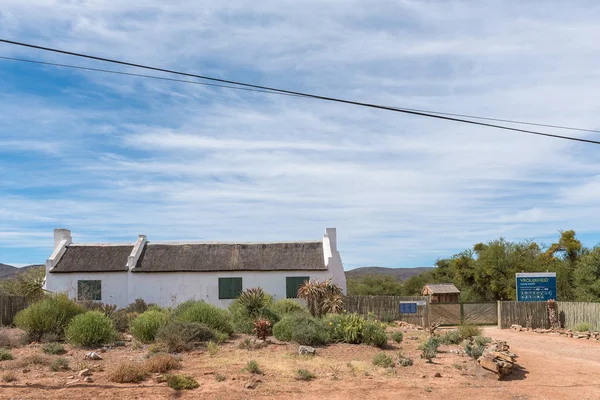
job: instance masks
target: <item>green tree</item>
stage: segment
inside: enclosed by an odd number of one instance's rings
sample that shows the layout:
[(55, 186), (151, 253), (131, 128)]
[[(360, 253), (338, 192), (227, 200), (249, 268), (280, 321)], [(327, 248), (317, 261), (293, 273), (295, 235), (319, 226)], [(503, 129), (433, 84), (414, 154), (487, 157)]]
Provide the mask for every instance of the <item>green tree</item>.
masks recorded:
[(580, 258), (576, 269), (574, 272), (574, 278), (576, 301), (600, 301), (600, 246), (596, 246), (595, 248)]
[(400, 281), (399, 281), (391, 275), (369, 275), (358, 278), (350, 278), (347, 282), (347, 289), (348, 295), (358, 295), (362, 296), (369, 295), (401, 295), (403, 287)]

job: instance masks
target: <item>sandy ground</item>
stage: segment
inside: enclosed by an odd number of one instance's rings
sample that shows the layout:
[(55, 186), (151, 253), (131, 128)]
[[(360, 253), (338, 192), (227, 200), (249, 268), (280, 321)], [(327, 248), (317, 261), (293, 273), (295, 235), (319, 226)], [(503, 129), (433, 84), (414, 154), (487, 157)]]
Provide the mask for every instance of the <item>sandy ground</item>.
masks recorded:
[[(110, 350), (102, 354), (104, 360), (91, 362), (83, 360), (84, 350), (71, 348), (66, 357), (74, 371), (53, 372), (43, 365), (16, 368), (8, 361), (0, 362), (0, 375), (13, 370), (18, 378), (17, 382), (5, 383), (0, 381), (0, 399), (27, 399), (65, 398), (72, 399), (166, 399), (171, 398), (200, 399), (396, 399), (400, 398), (453, 400), (466, 398), (526, 400), (535, 399), (600, 399), (600, 342), (486, 328), (486, 335), (507, 341), (518, 356), (519, 371), (509, 380), (499, 382), (493, 374), (485, 372), (466, 356), (454, 353), (460, 346), (442, 346), (434, 364), (428, 364), (419, 358), (418, 347), (427, 336), (422, 332), (405, 332), (405, 341), (400, 345), (390, 342), (390, 347), (385, 352), (396, 359), (399, 352), (414, 359), (415, 366), (389, 369), (373, 366), (371, 360), (380, 350), (372, 347), (341, 344), (320, 348), (316, 357), (296, 355), (297, 346), (290, 344), (272, 344), (265, 348), (256, 350), (242, 350), (237, 346), (245, 337), (239, 337), (221, 346), (214, 356), (203, 350), (182, 354), (183, 367), (180, 372), (194, 376), (201, 386), (193, 391), (175, 392), (163, 383), (156, 383), (151, 379), (139, 384), (118, 384), (108, 381), (107, 372), (118, 363), (125, 360), (142, 360), (147, 351), (129, 346)], [(42, 353), (38, 344), (12, 349), (16, 361), (28, 355)], [(92, 383), (85, 383), (69, 377), (76, 375), (78, 369), (96, 366)], [(248, 360), (256, 360), (264, 371), (264, 375), (254, 376), (242, 370)], [(318, 376), (315, 380), (307, 382), (295, 380), (295, 372), (303, 367)], [(256, 379), (260, 380), (254, 389), (245, 388), (246, 383)], [(220, 383), (214, 378), (222, 374), (226, 379)], [(442, 377), (434, 377), (437, 371)]]

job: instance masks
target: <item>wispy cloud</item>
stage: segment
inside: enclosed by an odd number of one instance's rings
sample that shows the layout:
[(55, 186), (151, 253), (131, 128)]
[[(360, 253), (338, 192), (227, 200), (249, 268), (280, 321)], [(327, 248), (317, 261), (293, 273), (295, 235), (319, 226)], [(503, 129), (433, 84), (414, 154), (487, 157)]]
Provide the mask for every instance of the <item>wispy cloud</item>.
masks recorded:
[[(0, 60), (0, 259), (26, 263), (41, 262), (50, 253), (52, 227), (71, 227), (76, 241), (132, 241), (139, 232), (154, 240), (200, 239), (213, 240), (292, 240), (318, 237), (325, 226), (338, 226), (342, 255), (347, 266), (373, 265), (398, 266), (427, 265), (482, 240), (503, 236), (511, 239), (550, 238), (560, 229), (574, 228), (593, 244), (600, 236), (593, 218), (600, 210), (597, 199), (600, 161), (596, 147), (320, 101), (10, 63)], [(398, 1), (349, 2), (293, 1), (170, 3), (149, 0), (141, 3), (33, 1), (5, 0), (0, 15), (0, 36), (154, 65), (376, 103), (597, 128), (600, 123), (594, 100), (600, 85), (597, 45), (599, 5), (591, 1), (579, 7), (555, 4), (550, 10), (534, 4)], [(0, 45), (0, 53), (90, 66), (88, 61)], [(581, 137), (595, 137), (593, 133), (576, 133)]]

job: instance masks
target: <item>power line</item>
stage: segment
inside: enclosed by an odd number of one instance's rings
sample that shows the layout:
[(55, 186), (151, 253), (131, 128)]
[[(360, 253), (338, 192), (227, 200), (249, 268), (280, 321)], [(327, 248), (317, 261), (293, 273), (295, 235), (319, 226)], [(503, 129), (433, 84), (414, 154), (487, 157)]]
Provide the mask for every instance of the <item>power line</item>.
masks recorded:
[(298, 97), (302, 97), (304, 96), (293, 95), (280, 93), (264, 90), (246, 88), (226, 85), (214, 84), (202, 82), (163, 77), (152, 75), (140, 74), (118, 71), (87, 67), (56, 63), (46, 62), (35, 60), (17, 58), (2, 56), (0, 56), (0, 59), (23, 62), (52, 66), (75, 69), (97, 72), (109, 73), (114, 74), (123, 75), (146, 78), (184, 83), (196, 84), (205, 86), (216, 87), (256, 92), (291, 96)]
[(0, 42), (57, 53), (111, 63), (156, 71), (174, 74), (234, 85), (274, 92), (341, 103), (414, 115), (438, 119), (494, 128), (541, 136), (574, 141), (592, 144), (600, 145), (600, 141), (560, 135), (522, 129), (487, 123), (468, 120), (430, 113), (374, 104), (355, 101), (312, 94), (282, 89), (230, 80), (183, 72), (117, 60), (52, 48), (35, 45), (26, 43), (0, 39)]
[[(279, 95), (298, 97), (307, 97), (305, 96), (288, 94), (275, 91), (255, 89), (235, 86), (206, 83), (202, 82), (170, 78), (153, 75), (130, 73), (126, 72), (96, 68), (57, 63), (47, 62), (36, 60), (17, 58), (12, 57), (0, 56), (0, 59), (30, 63), (66, 68), (130, 76), (185, 83), (238, 90)], [(509, 123), (553, 128), (585, 132), (600, 133), (600, 130), (589, 129), (547, 124), (538, 123), (504, 119), (443, 112), (439, 111), (407, 108), (402, 108), (403, 110), (442, 115), (470, 118), (473, 119), (486, 120)]]

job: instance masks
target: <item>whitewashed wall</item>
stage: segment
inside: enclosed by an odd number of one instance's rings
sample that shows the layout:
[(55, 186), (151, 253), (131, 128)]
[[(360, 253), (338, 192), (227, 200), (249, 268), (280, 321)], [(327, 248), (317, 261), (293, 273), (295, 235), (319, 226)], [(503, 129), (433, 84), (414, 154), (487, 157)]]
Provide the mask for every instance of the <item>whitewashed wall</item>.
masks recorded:
[(126, 306), (130, 303), (128, 293), (128, 272), (105, 272), (101, 273), (49, 273), (46, 280), (45, 289), (52, 292), (66, 292), (70, 298), (77, 299), (77, 280), (101, 280), (102, 302), (109, 304), (117, 304), (119, 307)]
[(271, 294), (275, 300), (286, 298), (286, 277), (309, 276), (311, 280), (317, 279), (320, 281), (335, 278), (329, 269), (328, 271), (252, 272), (200, 272), (130, 273), (126, 272), (104, 273), (51, 273), (46, 285), (47, 290), (55, 292), (67, 292), (71, 298), (77, 298), (77, 280), (102, 280), (102, 302), (124, 307), (131, 303), (138, 298), (142, 298), (148, 303), (153, 303), (163, 306), (173, 306), (189, 299), (203, 300), (225, 309), (233, 300), (218, 300), (218, 278), (235, 277), (241, 277), (243, 289), (260, 287), (267, 293)]

